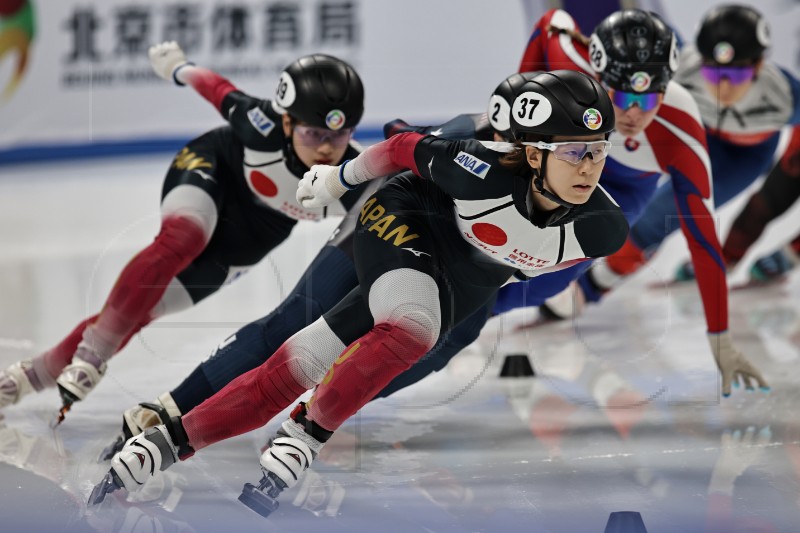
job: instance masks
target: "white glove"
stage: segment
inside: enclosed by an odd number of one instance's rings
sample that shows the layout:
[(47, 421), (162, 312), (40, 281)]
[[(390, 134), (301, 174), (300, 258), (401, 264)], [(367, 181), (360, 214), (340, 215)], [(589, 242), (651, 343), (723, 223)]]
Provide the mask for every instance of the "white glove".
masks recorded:
[(304, 175), (298, 184), (298, 189), (296, 193), (296, 199), (303, 207), (310, 208), (327, 206), (345, 194), (349, 189), (344, 185), (340, 179), (340, 173), (343, 166), (314, 165)]
[(158, 76), (168, 81), (172, 81), (179, 85), (184, 85), (174, 75), (181, 67), (193, 64), (188, 62), (183, 51), (176, 41), (169, 41), (149, 47), (148, 53), (152, 68)]
[(733, 346), (729, 332), (728, 331), (716, 334), (708, 333), (708, 339), (718, 367), (722, 376), (722, 391), (724, 396), (730, 396), (732, 383), (738, 386), (740, 378), (747, 390), (754, 390), (754, 379), (762, 391), (769, 391), (769, 386), (759, 371)]

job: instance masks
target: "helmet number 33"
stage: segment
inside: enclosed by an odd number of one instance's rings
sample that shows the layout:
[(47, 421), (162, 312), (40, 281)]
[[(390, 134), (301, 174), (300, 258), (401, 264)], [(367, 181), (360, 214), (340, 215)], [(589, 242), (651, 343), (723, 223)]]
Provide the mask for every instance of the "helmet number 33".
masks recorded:
[(519, 95), (515, 100), (512, 107), (512, 113), (517, 123), (523, 126), (530, 127), (539, 125), (545, 122), (550, 116), (552, 112), (552, 107), (550, 101), (541, 94), (533, 92), (526, 92)]

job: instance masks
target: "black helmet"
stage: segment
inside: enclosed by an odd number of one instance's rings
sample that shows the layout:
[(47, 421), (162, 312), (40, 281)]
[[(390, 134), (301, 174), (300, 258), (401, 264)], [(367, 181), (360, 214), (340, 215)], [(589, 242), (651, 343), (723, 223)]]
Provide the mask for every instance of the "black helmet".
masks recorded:
[(739, 5), (722, 5), (714, 8), (708, 12), (702, 20), (696, 40), (698, 50), (704, 59), (719, 64), (727, 64), (733, 61), (747, 60), (755, 62), (761, 58), (765, 50), (770, 44), (770, 36), (769, 25), (760, 13), (753, 8)]
[(589, 48), (590, 62), (604, 84), (612, 89), (628, 92), (663, 92), (678, 66), (678, 49), (676, 37), (671, 28), (654, 13), (636, 9), (626, 9), (612, 14), (599, 23), (591, 36)]
[(541, 73), (542, 72), (530, 72), (516, 73), (510, 76), (498, 85), (490, 98), (487, 112), (489, 123), (496, 132), (509, 139), (512, 137), (510, 122), (510, 111), (518, 90), (521, 86)]
[(609, 134), (615, 127), (615, 116), (611, 101), (606, 90), (593, 78), (583, 73), (570, 70), (557, 70), (540, 74), (516, 88), (510, 116), (510, 128), (515, 138), (520, 139), (524, 133), (533, 133), (548, 137), (556, 135), (565, 136), (585, 136), (601, 133)]
[(314, 54), (297, 59), (285, 68), (281, 75), (276, 92), (275, 103), (293, 117), (310, 125), (336, 130), (346, 127), (353, 127), (358, 124), (363, 114), (364, 89), (360, 78), (354, 69), (344, 61), (328, 55)]

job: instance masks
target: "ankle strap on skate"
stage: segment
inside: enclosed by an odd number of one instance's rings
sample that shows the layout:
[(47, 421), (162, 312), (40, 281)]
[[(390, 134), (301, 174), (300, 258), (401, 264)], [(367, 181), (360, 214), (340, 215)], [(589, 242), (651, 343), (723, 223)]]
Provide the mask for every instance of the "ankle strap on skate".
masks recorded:
[(180, 460), (184, 460), (192, 456), (196, 452), (189, 443), (187, 435), (181, 421), (181, 417), (167, 417), (164, 423), (174, 443), (178, 449), (178, 456)]
[(307, 419), (307, 412), (305, 402), (300, 402), (293, 410), (291, 413), (290, 418), (302, 426), (305, 432), (321, 443), (327, 442), (334, 433), (323, 428), (315, 422)]

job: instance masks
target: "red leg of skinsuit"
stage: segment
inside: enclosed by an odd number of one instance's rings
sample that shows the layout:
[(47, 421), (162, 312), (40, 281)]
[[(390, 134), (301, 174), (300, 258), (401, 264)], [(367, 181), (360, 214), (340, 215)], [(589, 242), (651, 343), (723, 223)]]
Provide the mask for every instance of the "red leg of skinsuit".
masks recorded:
[[(414, 335), (399, 327), (383, 322), (346, 348), (322, 381), (309, 404), (309, 418), (325, 429), (332, 431), (356, 412), (397, 375), (407, 369), (430, 349), (429, 344), (420, 342)], [(190, 444), (195, 451), (215, 443), (263, 426), (311, 387), (311, 383), (302, 384), (294, 376), (290, 368), (296, 355), (291, 354), (291, 339), (262, 365), (238, 377), (216, 394), (182, 417), (182, 422)]]
[(202, 252), (206, 243), (203, 231), (199, 225), (191, 219), (182, 217), (173, 217), (163, 220), (161, 230), (154, 242), (131, 260), (121, 273), (100, 313), (83, 321), (59, 345), (34, 359), (34, 365), (43, 364), (48, 374), (55, 379), (70, 362), (87, 326), (92, 325), (97, 329), (97, 335), (116, 347), (112, 353), (116, 353), (125, 346), (131, 337), (150, 322), (150, 312), (162, 297), (169, 282), (195, 258)]

